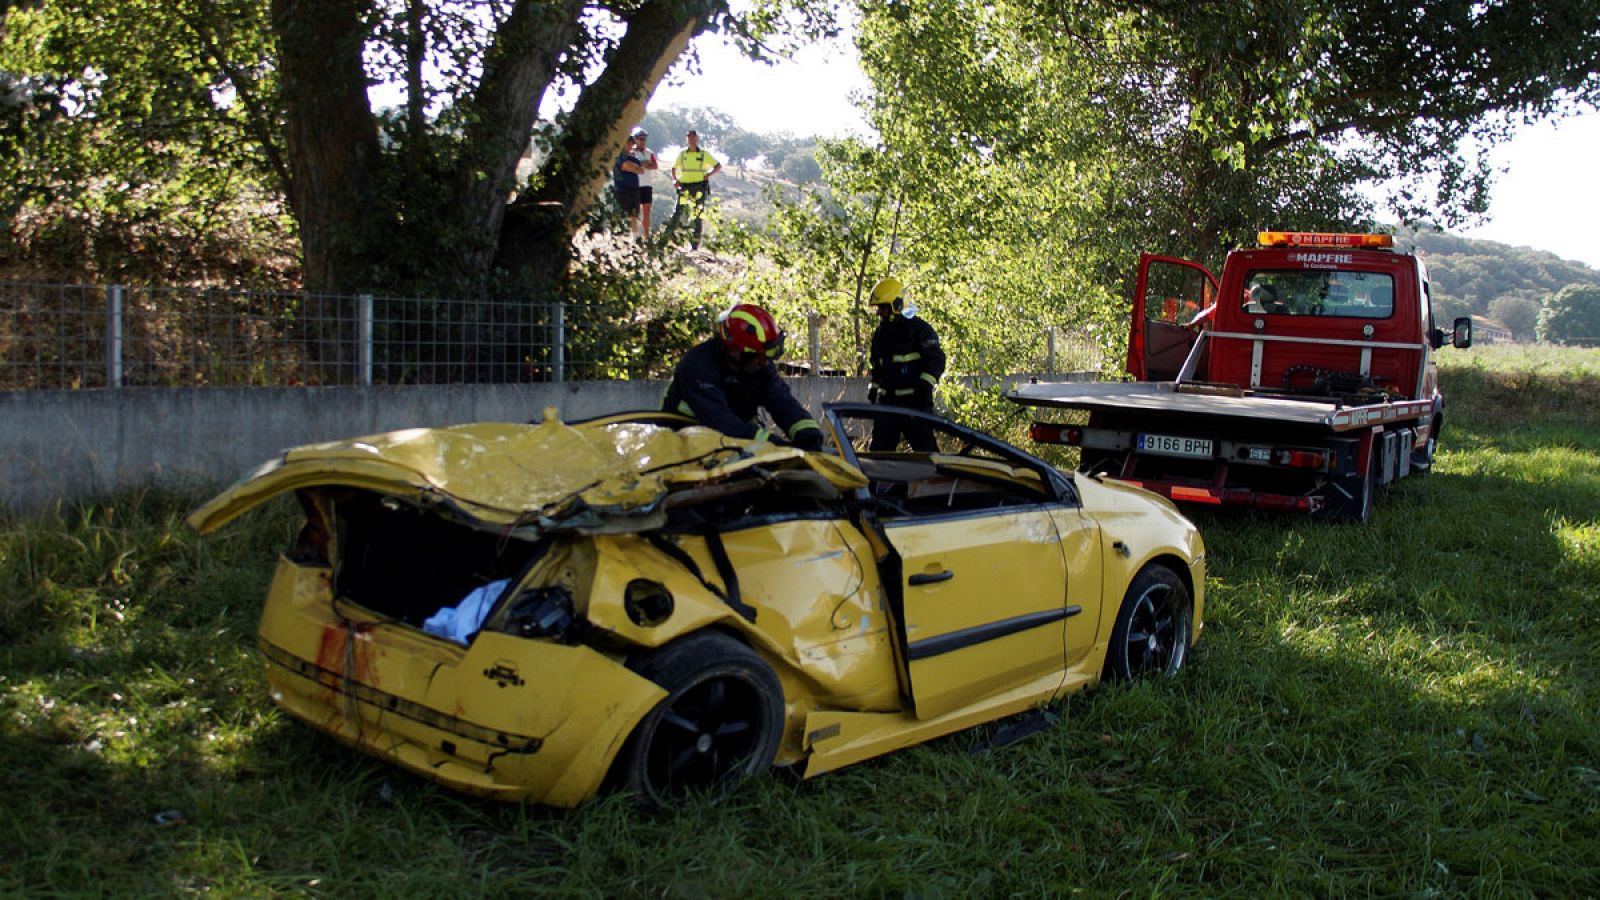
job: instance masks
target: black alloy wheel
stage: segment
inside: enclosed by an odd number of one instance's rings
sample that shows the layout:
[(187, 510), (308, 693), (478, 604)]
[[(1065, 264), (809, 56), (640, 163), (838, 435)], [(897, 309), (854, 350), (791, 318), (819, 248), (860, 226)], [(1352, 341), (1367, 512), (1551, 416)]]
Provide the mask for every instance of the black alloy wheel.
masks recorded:
[(1131, 582), (1116, 620), (1107, 654), (1104, 674), (1112, 680), (1124, 681), (1146, 676), (1174, 674), (1184, 665), (1192, 637), (1192, 605), (1189, 591), (1181, 579), (1167, 567), (1155, 563), (1140, 571)]
[(754, 651), (731, 636), (712, 631), (685, 637), (645, 656), (631, 667), (669, 692), (642, 720), (630, 736), (618, 760), (622, 784), (646, 807), (662, 807), (693, 792), (721, 793), (772, 766), (783, 730), (784, 706), (781, 686), (771, 669)]

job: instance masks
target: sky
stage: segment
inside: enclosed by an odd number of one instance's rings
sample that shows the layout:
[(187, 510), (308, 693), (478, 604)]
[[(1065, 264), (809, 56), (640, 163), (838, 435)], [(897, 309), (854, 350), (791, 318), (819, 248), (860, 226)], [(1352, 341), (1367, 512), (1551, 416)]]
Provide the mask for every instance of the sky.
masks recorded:
[[(1458, 235), (1544, 250), (1600, 269), (1600, 145), (1600, 111), (1556, 122), (1524, 127), (1515, 138), (1493, 151), (1494, 163), (1503, 169), (1496, 182), (1487, 220), (1479, 226), (1451, 230)], [(651, 97), (650, 108), (705, 107), (729, 114), (745, 129), (762, 133), (788, 132), (797, 135), (839, 136), (869, 132), (850, 97), (867, 86), (848, 41), (809, 47), (791, 61), (772, 66), (751, 62), (712, 34), (698, 39), (701, 74), (688, 76), (680, 63)]]

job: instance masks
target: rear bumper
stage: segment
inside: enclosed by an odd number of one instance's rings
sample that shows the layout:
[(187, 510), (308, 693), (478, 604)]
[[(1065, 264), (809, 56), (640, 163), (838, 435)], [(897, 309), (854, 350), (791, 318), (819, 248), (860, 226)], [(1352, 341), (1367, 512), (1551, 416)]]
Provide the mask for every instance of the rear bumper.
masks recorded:
[(1313, 495), (1293, 495), (1258, 491), (1246, 488), (1222, 488), (1175, 483), (1167, 481), (1107, 476), (1114, 480), (1133, 485), (1178, 503), (1186, 503), (1219, 506), (1237, 506), (1263, 509), (1296, 511), (1314, 513), (1322, 506), (1322, 497)]
[(273, 700), (286, 713), (362, 751), (463, 792), (509, 801), (525, 800), (556, 806), (573, 807), (596, 793), (633, 726), (666, 694), (660, 687), (595, 649), (482, 631), (465, 647), (396, 623), (337, 618), (325, 593), (310, 589), (319, 572), (282, 561), (264, 609), (259, 643)]

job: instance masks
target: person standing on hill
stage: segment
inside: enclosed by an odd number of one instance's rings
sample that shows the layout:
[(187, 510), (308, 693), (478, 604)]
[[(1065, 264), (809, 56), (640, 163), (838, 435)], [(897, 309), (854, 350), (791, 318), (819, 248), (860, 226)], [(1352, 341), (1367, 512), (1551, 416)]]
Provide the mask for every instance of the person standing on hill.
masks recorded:
[(613, 192), (619, 207), (630, 221), (632, 232), (637, 236), (640, 225), (640, 175), (643, 169), (634, 154), (635, 142), (631, 136), (614, 162), (612, 171), (613, 183)]
[[(915, 317), (916, 307), (906, 302), (903, 284), (896, 278), (886, 277), (875, 286), (868, 299), (880, 321), (871, 338), (869, 402), (933, 413), (933, 391), (945, 369), (946, 358), (936, 332), (929, 323)], [(932, 453), (938, 450), (931, 426), (921, 422), (894, 422), (885, 420), (875, 424), (869, 448), (873, 451), (894, 452), (904, 438), (914, 451)]]
[(648, 241), (651, 233), (651, 218), (653, 199), (653, 187), (647, 180), (649, 173), (659, 170), (659, 165), (656, 155), (648, 147), (648, 133), (640, 126), (636, 126), (632, 129), (633, 155), (641, 167), (639, 193), (640, 199), (640, 232), (644, 240)]
[(693, 225), (691, 248), (698, 249), (702, 234), (702, 218), (706, 201), (710, 192), (709, 177), (719, 172), (722, 167), (720, 161), (699, 146), (699, 137), (696, 130), (692, 129), (686, 133), (687, 148), (680, 153), (671, 169), (674, 185), (677, 190), (677, 202), (668, 227), (670, 231), (676, 226), (687, 203), (690, 207)]

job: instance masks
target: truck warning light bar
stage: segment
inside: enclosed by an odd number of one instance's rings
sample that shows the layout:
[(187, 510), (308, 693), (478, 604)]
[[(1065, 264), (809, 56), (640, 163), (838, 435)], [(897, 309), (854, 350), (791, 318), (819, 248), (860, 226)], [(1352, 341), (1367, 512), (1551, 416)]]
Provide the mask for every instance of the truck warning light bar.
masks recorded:
[(1332, 233), (1278, 231), (1262, 231), (1257, 234), (1260, 247), (1326, 247), (1384, 249), (1393, 249), (1393, 235), (1383, 234)]

